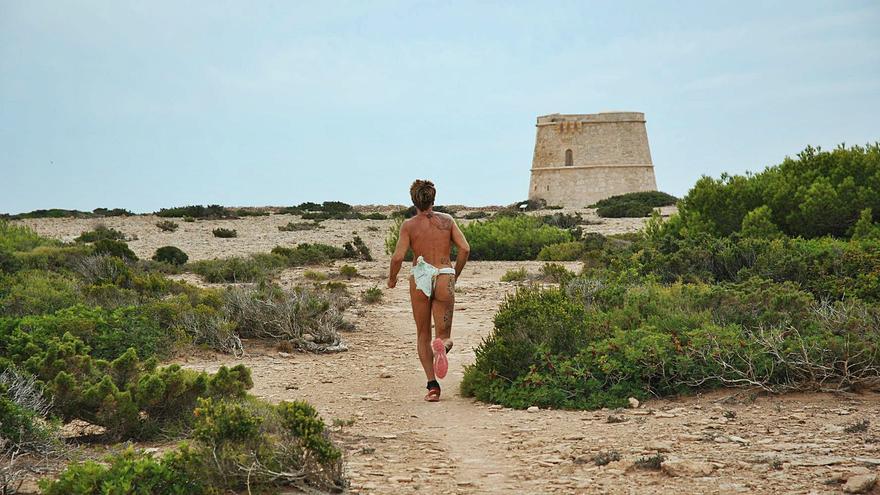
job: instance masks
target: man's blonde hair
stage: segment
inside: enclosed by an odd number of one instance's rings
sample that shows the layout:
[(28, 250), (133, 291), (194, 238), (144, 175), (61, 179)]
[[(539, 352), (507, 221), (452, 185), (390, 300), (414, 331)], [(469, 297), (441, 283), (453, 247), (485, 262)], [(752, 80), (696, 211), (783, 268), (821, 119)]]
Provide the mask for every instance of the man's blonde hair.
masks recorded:
[(411, 198), (413, 203), (420, 211), (424, 211), (433, 206), (435, 198), (436, 192), (433, 182), (426, 180), (415, 180), (412, 184), (410, 190)]

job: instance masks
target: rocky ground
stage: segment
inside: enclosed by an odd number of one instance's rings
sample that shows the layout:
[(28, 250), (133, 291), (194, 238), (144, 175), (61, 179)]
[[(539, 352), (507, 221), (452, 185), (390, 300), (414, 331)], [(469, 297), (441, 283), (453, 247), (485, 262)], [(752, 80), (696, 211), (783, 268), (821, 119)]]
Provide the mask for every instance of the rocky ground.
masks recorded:
[[(352, 493), (795, 493), (880, 493), (875, 481), (880, 470), (880, 393), (765, 396), (746, 390), (728, 390), (673, 399), (658, 399), (623, 410), (575, 411), (538, 410), (518, 411), (481, 403), (459, 396), (458, 387), (465, 366), (474, 361), (474, 349), (489, 332), (497, 305), (518, 285), (499, 281), (508, 269), (523, 267), (536, 274), (541, 262), (470, 262), (458, 285), (453, 331), (456, 345), (450, 356), (450, 372), (443, 384), (443, 400), (439, 403), (424, 403), (424, 378), (415, 353), (415, 336), (405, 283), (392, 290), (383, 289), (388, 260), (382, 246), (389, 221), (328, 221), (322, 230), (286, 233), (275, 228), (297, 218), (284, 216), (184, 223), (176, 233), (162, 233), (155, 226), (155, 216), (105, 220), (106, 224), (138, 238), (129, 244), (139, 256), (148, 257), (159, 245), (176, 245), (197, 259), (267, 251), (276, 245), (306, 241), (340, 244), (357, 232), (368, 243), (378, 261), (356, 263), (361, 276), (348, 283), (353, 295), (377, 285), (384, 290), (384, 302), (374, 305), (357, 304), (348, 316), (357, 329), (344, 335), (350, 351), (334, 354), (284, 353), (262, 342), (245, 342), (247, 353), (242, 359), (216, 354), (183, 357), (178, 361), (192, 368), (213, 370), (224, 364), (243, 363), (252, 368), (256, 395), (273, 401), (301, 399), (312, 402), (332, 427), (334, 437), (344, 448)], [(28, 220), (39, 233), (69, 240), (92, 226), (93, 220)], [(639, 229), (642, 220), (623, 219), (589, 226), (588, 230), (608, 233)], [(209, 232), (218, 225), (238, 229), (238, 239), (216, 239)], [(302, 268), (284, 271), (279, 281), (286, 286), (303, 282)]]

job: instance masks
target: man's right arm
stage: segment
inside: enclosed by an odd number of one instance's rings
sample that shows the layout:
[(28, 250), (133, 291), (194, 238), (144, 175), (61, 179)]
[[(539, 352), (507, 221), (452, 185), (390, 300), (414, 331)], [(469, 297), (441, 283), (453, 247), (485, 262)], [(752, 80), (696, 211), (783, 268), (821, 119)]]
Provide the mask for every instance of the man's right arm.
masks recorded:
[(457, 249), (457, 254), (455, 268), (455, 277), (457, 281), (462, 272), (465, 265), (468, 260), (470, 252), (470, 247), (468, 242), (456, 223), (453, 220), (452, 225), (452, 240)]

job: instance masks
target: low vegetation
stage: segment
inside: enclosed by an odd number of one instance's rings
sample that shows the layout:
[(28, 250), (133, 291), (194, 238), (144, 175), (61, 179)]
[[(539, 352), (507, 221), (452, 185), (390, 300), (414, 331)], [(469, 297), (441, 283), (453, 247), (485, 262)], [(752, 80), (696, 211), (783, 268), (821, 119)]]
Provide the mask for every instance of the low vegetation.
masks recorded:
[(0, 218), (8, 220), (44, 218), (97, 218), (123, 216), (130, 216), (134, 214), (127, 210), (119, 208), (108, 209), (106, 208), (97, 208), (90, 212), (76, 210), (56, 209), (40, 209), (25, 213), (10, 215), (0, 215)]
[[(822, 153), (811, 149), (756, 176), (700, 181), (679, 204), (681, 213), (664, 222), (656, 213), (639, 235), (605, 237), (591, 234), (543, 248), (538, 256), (544, 260), (583, 259), (583, 270), (578, 276), (558, 265), (545, 265), (543, 277), (561, 283), (559, 288), (522, 287), (505, 301), (495, 318), (495, 330), (477, 350), (475, 363), (466, 369), (461, 391), (466, 395), (519, 408), (532, 406), (585, 409), (626, 406), (628, 396), (643, 399), (722, 387), (750, 387), (772, 392), (795, 390), (850, 390), (880, 381), (880, 241), (875, 238), (874, 204), (864, 195), (832, 229), (810, 231), (822, 237), (790, 237), (798, 232), (786, 219), (798, 219), (801, 226), (825, 221), (807, 216), (809, 201), (788, 201), (794, 193), (782, 178), (787, 177), (807, 190), (824, 188), (828, 183), (840, 195), (851, 177), (863, 177), (877, 166), (877, 146)], [(756, 202), (729, 211), (750, 197)], [(867, 177), (858, 184), (873, 187)]]
[(220, 228), (216, 228), (212, 230), (212, 232), (214, 237), (223, 238), (237, 238), (237, 231), (234, 229)]
[(545, 224), (541, 219), (532, 216), (520, 215), (512, 216), (495, 217), (486, 221), (476, 221), (462, 227), (462, 231), (470, 244), (470, 258), (474, 260), (507, 260), (511, 261), (534, 260), (545, 246), (574, 240), (572, 233), (567, 230)]
[(81, 235), (74, 239), (74, 242), (93, 243), (101, 240), (126, 241), (126, 235), (118, 230), (108, 227), (102, 224), (98, 224), (92, 231), (82, 232)]
[(189, 206), (164, 208), (154, 213), (158, 217), (176, 217), (196, 219), (222, 219), (235, 218), (236, 216), (234, 212), (228, 208), (218, 205), (210, 205), (206, 206), (200, 205), (193, 205)]
[(653, 191), (629, 193), (615, 196), (601, 200), (592, 206), (597, 209), (597, 214), (601, 217), (613, 218), (628, 217), (645, 217), (650, 215), (656, 207), (668, 206), (676, 204), (678, 198), (663, 192)]
[(152, 258), (154, 261), (168, 263), (168, 264), (180, 266), (186, 264), (188, 260), (188, 255), (180, 249), (174, 246), (165, 246), (157, 249), (153, 257)]
[(323, 227), (317, 222), (288, 222), (286, 225), (278, 226), (278, 230), (284, 232), (289, 232), (300, 231), (313, 230), (318, 229)]
[(525, 268), (520, 268), (514, 269), (507, 270), (501, 278), (501, 282), (511, 282), (524, 281), (528, 279), (528, 274)]
[(158, 221), (155, 225), (164, 232), (175, 232), (179, 228), (179, 224), (175, 222), (168, 220)]
[(362, 295), (362, 299), (364, 303), (371, 304), (376, 304), (381, 302), (384, 296), (384, 295), (381, 289), (377, 287), (372, 287), (365, 290)]
[[(124, 241), (98, 237), (93, 243), (64, 244), (40, 237), (26, 228), (0, 222), (0, 390), (0, 488), (11, 488), (37, 463), (73, 448), (57, 434), (59, 424), (77, 420), (91, 425), (99, 432), (91, 441), (112, 442), (158, 438), (190, 438), (161, 459), (128, 452), (98, 463), (73, 464), (56, 480), (43, 483), (45, 493), (93, 493), (98, 489), (111, 493), (132, 485), (147, 493), (212, 493), (249, 488), (265, 492), (285, 485), (324, 490), (344, 488), (339, 451), (331, 444), (315, 411), (305, 403), (266, 404), (247, 394), (253, 383), (248, 369), (241, 365), (206, 373), (158, 363), (196, 345), (241, 355), (241, 337), (268, 339), (316, 352), (345, 350), (338, 331), (351, 328), (340, 316), (349, 300), (338, 292), (320, 288), (283, 289), (274, 285), (207, 290), (170, 280), (154, 268), (181, 259), (176, 251), (158, 261), (141, 262), (125, 254), (130, 251)], [(302, 251), (324, 252), (313, 247)]]

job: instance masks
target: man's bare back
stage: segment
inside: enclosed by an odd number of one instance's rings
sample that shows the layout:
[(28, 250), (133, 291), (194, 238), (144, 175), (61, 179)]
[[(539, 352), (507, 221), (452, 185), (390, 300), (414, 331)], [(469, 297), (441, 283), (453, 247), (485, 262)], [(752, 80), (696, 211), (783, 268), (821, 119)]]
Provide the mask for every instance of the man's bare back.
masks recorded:
[(421, 255), (426, 262), (438, 268), (451, 266), (450, 257), (454, 221), (451, 216), (443, 213), (429, 211), (422, 215), (417, 215), (405, 221), (402, 227), (408, 230), (411, 246), (416, 260)]

